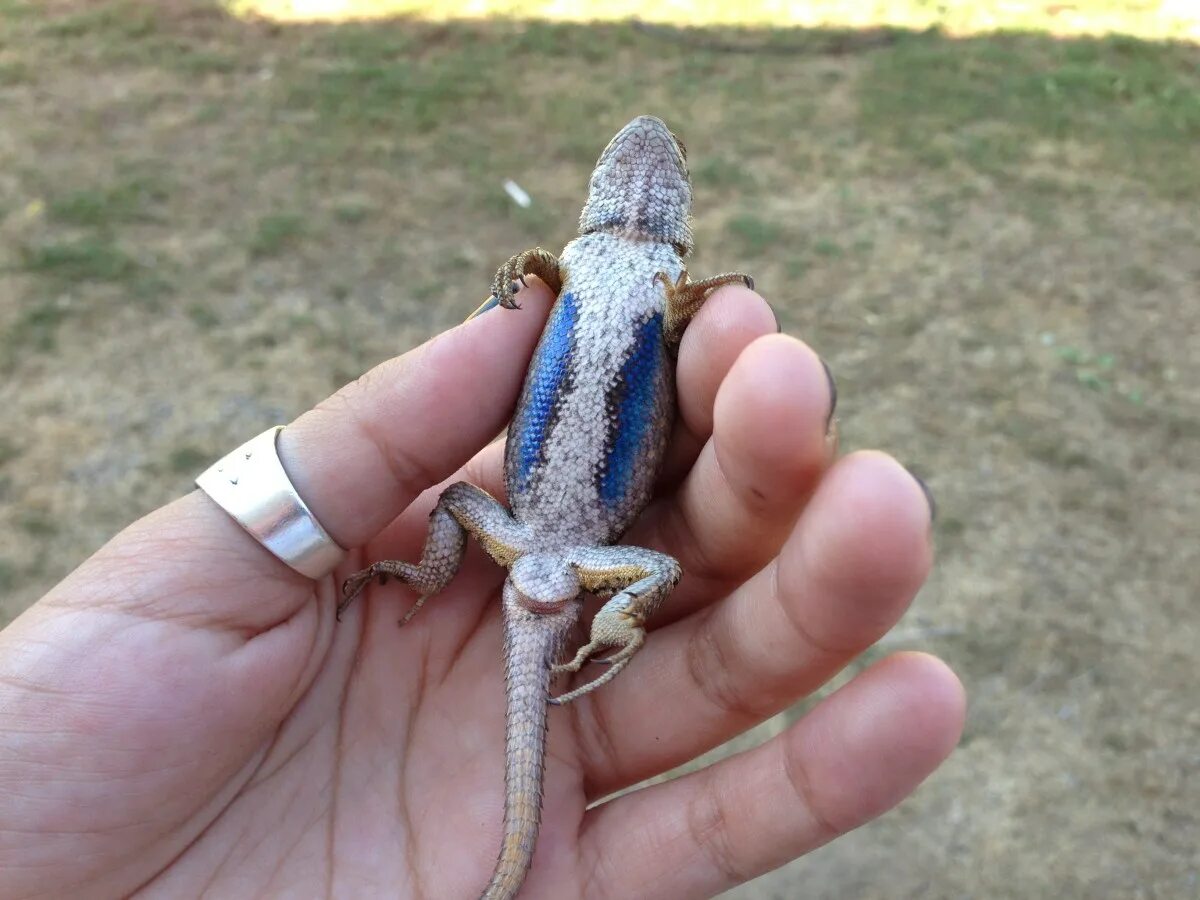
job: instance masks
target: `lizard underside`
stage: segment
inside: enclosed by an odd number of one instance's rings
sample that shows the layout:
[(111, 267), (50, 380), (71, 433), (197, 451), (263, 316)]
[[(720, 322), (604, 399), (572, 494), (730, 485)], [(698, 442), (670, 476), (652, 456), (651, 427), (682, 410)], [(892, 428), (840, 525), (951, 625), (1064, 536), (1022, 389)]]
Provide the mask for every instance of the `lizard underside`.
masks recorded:
[[(528, 275), (536, 275), (558, 295), (530, 365), (508, 434), (504, 467), (509, 508), (472, 483), (459, 482), (444, 490), (432, 514), (421, 562), (378, 561), (347, 580), (339, 613), (373, 580), (396, 577), (420, 594), (401, 624), (455, 577), (469, 533), (508, 574), (503, 588), (504, 648), (507, 699), (505, 832), (495, 871), (482, 897), (489, 900), (514, 897), (531, 863), (539, 825), (548, 704), (565, 704), (603, 685), (622, 670), (646, 641), (645, 623), (682, 577), (678, 562), (663, 553), (615, 543), (648, 504), (675, 417), (674, 359), (685, 326), (715, 287), (734, 282), (753, 285), (748, 276), (730, 273), (692, 283), (683, 264), (693, 245), (689, 222), (692, 194), (683, 146), (660, 119), (642, 115), (625, 126), (604, 149), (592, 174), (578, 236), (557, 258), (539, 247), (516, 255), (497, 271), (490, 298), (475, 314), (495, 305), (516, 309), (514, 296)], [(590, 625), (590, 640), (564, 661), (565, 644), (580, 614), (584, 591), (607, 599)], [(601, 675), (555, 698), (549, 696), (553, 676), (577, 672), (591, 660), (609, 663)]]

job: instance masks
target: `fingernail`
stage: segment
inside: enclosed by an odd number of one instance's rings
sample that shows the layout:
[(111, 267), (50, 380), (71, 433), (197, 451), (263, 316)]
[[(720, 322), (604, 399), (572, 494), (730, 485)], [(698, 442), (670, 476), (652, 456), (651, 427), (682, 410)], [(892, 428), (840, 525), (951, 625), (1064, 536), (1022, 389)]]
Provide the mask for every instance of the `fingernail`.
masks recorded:
[(826, 433), (829, 432), (837, 407), (838, 394), (836, 382), (830, 368), (822, 357), (821, 362), (827, 378), (830, 401), (829, 410), (826, 421)]
[(905, 466), (906, 469), (920, 487), (924, 494), (930, 511), (930, 518), (931, 524), (936, 521), (937, 515), (937, 504), (932, 492), (925, 480), (914, 472), (911, 467)]
[(767, 301), (769, 307), (775, 320), (776, 329), (776, 333), (782, 333), (783, 329), (779, 315), (774, 305)]

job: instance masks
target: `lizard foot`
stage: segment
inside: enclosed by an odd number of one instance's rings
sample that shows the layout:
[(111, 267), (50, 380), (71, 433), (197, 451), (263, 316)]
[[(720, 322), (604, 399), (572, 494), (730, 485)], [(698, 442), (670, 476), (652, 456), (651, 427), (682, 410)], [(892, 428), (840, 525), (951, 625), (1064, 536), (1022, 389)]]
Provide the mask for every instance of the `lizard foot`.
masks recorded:
[[(628, 663), (645, 642), (645, 630), (639, 626), (626, 626), (625, 636), (628, 641), (611, 657), (590, 661), (610, 666), (606, 672), (576, 689), (557, 697), (550, 698), (549, 702), (554, 705), (564, 705), (598, 688), (614, 678)], [(578, 672), (594, 652), (614, 645), (612, 640), (594, 639), (581, 648), (570, 662), (551, 667), (551, 675)]]
[(537, 275), (556, 295), (561, 288), (561, 275), (557, 258), (541, 248), (534, 248), (513, 256), (497, 270), (492, 286), (490, 301), (494, 300), (498, 305), (511, 309), (520, 308), (513, 297), (521, 288), (527, 286), (525, 275)]
[(755, 282), (752, 277), (743, 273), (726, 273), (708, 278), (698, 282), (692, 282), (687, 271), (683, 270), (673, 284), (666, 272), (658, 272), (651, 281), (656, 284), (662, 282), (666, 297), (666, 338), (669, 346), (676, 346), (681, 338), (684, 329), (712, 292), (723, 285), (741, 283), (753, 291)]
[[(336, 618), (340, 621), (341, 615), (365, 590), (372, 581), (377, 580), (380, 585), (386, 584), (389, 577), (394, 576), (407, 583), (412, 583), (419, 575), (417, 566), (397, 560), (389, 560), (375, 563), (347, 578), (343, 584), (343, 596), (336, 609)], [(406, 623), (423, 603), (428, 595), (422, 595), (414, 606), (401, 620), (401, 624)]]

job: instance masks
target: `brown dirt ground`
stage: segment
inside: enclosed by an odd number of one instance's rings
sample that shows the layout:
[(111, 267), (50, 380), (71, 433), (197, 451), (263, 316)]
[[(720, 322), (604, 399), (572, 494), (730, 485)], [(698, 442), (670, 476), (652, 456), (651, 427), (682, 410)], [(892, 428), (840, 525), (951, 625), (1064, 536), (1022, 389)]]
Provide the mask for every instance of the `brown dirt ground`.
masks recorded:
[[(828, 359), (839, 381), (843, 445), (885, 447), (927, 477), (940, 505), (937, 570), (906, 619), (865, 661), (899, 648), (923, 648), (947, 658), (968, 686), (971, 714), (960, 750), (914, 797), (876, 823), (731, 895), (746, 898), (1180, 898), (1200, 893), (1200, 616), (1200, 288), (1198, 182), (1162, 181), (1119, 158), (1120, 147), (1068, 132), (1020, 141), (1020, 167), (955, 154), (935, 165), (904, 155), (864, 113), (881, 51), (765, 55), (691, 51), (625, 28), (573, 38), (585, 25), (553, 33), (553, 42), (584, 40), (570, 65), (519, 25), (386, 23), (369, 31), (238, 23), (203, 3), (175, 1), (150, 16), (66, 21), (69, 5), (32, 6), (0, 3), (0, 134), (0, 585), (3, 619), (14, 615), (129, 520), (187, 490), (196, 469), (266, 424), (287, 420), (365, 369), (457, 321), (482, 295), (497, 262), (531, 243), (560, 244), (569, 236), (592, 157), (615, 127), (637, 112), (658, 111), (681, 124), (698, 177), (698, 271), (752, 270), (787, 326)], [(389, 60), (383, 40), (402, 46), (421, 77), (415, 97), (345, 60)], [(466, 76), (460, 48), (507, 83), (503, 98)], [(535, 216), (514, 211), (499, 189), (510, 176), (535, 194)], [(617, 72), (640, 78), (612, 93), (589, 86)], [(734, 746), (747, 746), (782, 726), (783, 716)]]

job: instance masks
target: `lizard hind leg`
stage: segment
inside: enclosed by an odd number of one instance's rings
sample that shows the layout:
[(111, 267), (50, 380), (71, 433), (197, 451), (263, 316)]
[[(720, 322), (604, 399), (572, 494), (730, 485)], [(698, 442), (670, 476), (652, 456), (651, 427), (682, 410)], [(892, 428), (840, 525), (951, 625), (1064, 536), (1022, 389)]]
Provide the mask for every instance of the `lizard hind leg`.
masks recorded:
[(582, 550), (573, 555), (572, 562), (581, 584), (588, 591), (612, 595), (592, 620), (590, 641), (580, 648), (571, 661), (553, 667), (552, 674), (577, 673), (596, 652), (615, 647), (616, 652), (609, 657), (595, 660), (610, 665), (603, 674), (576, 689), (551, 699), (551, 704), (564, 705), (600, 687), (615, 678), (646, 642), (644, 623), (670, 593), (682, 576), (679, 564), (667, 555), (637, 547), (615, 546)]
[(375, 579), (382, 585), (392, 576), (420, 592), (418, 600), (399, 622), (405, 625), (430, 596), (442, 590), (458, 571), (464, 552), (466, 535), (470, 532), (496, 562), (506, 567), (511, 566), (525, 551), (528, 541), (522, 527), (502, 504), (485, 491), (467, 482), (456, 482), (443, 492), (430, 515), (430, 524), (420, 562), (415, 564), (399, 560), (378, 561), (349, 577), (343, 584), (343, 596), (337, 608), (338, 617)]

